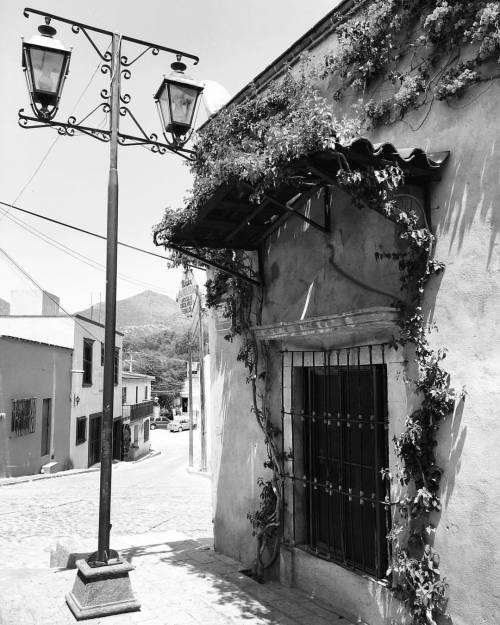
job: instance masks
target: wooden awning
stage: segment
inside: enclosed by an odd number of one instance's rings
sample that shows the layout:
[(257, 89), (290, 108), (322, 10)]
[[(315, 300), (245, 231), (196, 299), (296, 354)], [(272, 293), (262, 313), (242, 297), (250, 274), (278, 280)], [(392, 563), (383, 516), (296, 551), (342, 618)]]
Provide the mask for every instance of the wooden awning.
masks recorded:
[(439, 180), (441, 167), (449, 155), (449, 151), (428, 153), (418, 148), (400, 149), (389, 143), (373, 144), (368, 139), (360, 138), (347, 145), (337, 145), (334, 149), (318, 152), (289, 165), (286, 178), (277, 188), (265, 195), (259, 205), (249, 199), (255, 189), (245, 181), (237, 180), (220, 186), (202, 207), (194, 221), (180, 225), (167, 242), (162, 240), (161, 232), (157, 232), (156, 242), (173, 248), (209, 248), (216, 249), (257, 250), (268, 236), (282, 223), (294, 214), (319, 229), (327, 231), (327, 224), (314, 222), (295, 210), (307, 197), (319, 188), (336, 184), (336, 173), (340, 167), (361, 168), (369, 166), (377, 168), (392, 163), (399, 165), (405, 173), (405, 181), (410, 184), (424, 184), (428, 181)]

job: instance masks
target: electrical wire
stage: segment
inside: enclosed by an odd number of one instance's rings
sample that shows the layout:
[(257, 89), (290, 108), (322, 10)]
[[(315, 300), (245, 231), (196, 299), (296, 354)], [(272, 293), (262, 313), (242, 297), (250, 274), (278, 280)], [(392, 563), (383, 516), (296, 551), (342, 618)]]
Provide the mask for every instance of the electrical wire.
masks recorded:
[[(8, 219), (31, 234), (65, 254), (99, 271), (106, 271), (105, 265), (65, 245), (19, 219), (10, 214), (6, 215)], [(135, 285), (153, 289), (165, 295), (169, 295), (169, 293), (153, 284), (119, 272), (117, 274), (120, 279)]]
[[(30, 211), (0, 200), (0, 205), (2, 205), (16, 210), (39, 218), (74, 230), (103, 240), (107, 240), (107, 237), (91, 231), (51, 218), (36, 212)], [(118, 245), (149, 255), (159, 258), (166, 261), (171, 261), (172, 259), (157, 253), (126, 243), (118, 241)]]
[(86, 334), (90, 334), (96, 341), (101, 341), (101, 339), (93, 334), (91, 330), (84, 326), (70, 313), (49, 293), (22, 267), (1, 247), (0, 251), (15, 268), (21, 273), (38, 289), (43, 293), (68, 317), (74, 320), (74, 321)]
[[(62, 135), (58, 134), (45, 153), (42, 157), (41, 160), (31, 176), (23, 186), (11, 204), (16, 204), (38, 173), (61, 136)], [(101, 65), (100, 61), (96, 67), (91, 76), (78, 98), (71, 111), (74, 112), (83, 98), (93, 80)], [(10, 212), (10, 208), (7, 212), (0, 216), (0, 221)]]

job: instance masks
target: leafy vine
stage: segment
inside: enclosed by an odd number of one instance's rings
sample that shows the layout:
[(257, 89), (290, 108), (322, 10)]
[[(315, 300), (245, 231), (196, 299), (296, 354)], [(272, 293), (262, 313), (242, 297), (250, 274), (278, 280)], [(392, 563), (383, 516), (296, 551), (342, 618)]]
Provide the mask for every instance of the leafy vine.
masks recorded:
[[(245, 180), (256, 189), (250, 199), (258, 204), (264, 194), (287, 178), (288, 167), (298, 158), (351, 141), (366, 124), (391, 123), (430, 100), (459, 97), (473, 84), (485, 79), (481, 65), (500, 52), (499, 3), (475, 2), (453, 7), (443, 0), (378, 0), (370, 3), (365, 18), (350, 20), (339, 28), (340, 52), (326, 58), (323, 71), (288, 71), (283, 79), (270, 85), (265, 92), (221, 110), (207, 125), (195, 146), (193, 189), (182, 211), (167, 210), (163, 220), (156, 228), (158, 240), (167, 243), (183, 223), (195, 219), (200, 208), (219, 186), (232, 180)], [(407, 247), (406, 253), (378, 254), (378, 260), (397, 260), (404, 295), (396, 304), (400, 312), (400, 332), (393, 345), (412, 348), (418, 374), (412, 385), (421, 400), (419, 408), (407, 416), (403, 433), (394, 440), (395, 453), (401, 464), (395, 476), (383, 469), (386, 479), (397, 480), (407, 493), (397, 502), (400, 518), (388, 537), (395, 541), (395, 558), (388, 572), (399, 595), (408, 604), (414, 625), (434, 625), (436, 615), (445, 611), (447, 583), (440, 575), (439, 557), (429, 542), (434, 530), (429, 516), (441, 509), (439, 490), (443, 470), (436, 464), (436, 437), (440, 422), (453, 410), (456, 398), (443, 364), (447, 351), (431, 349), (423, 307), (425, 287), (430, 278), (443, 271), (445, 266), (433, 259), (434, 236), (428, 228), (421, 225), (415, 212), (399, 210), (392, 196), (403, 183), (403, 173), (395, 164), (378, 168), (339, 169), (334, 185), (350, 194), (355, 207), (366, 206), (393, 220)], [(270, 357), (266, 345), (258, 345), (251, 329), (261, 320), (262, 294), (241, 280), (217, 271), (207, 283), (207, 307), (222, 307), (223, 314), (232, 320), (232, 329), (225, 338), (231, 342), (238, 336), (241, 345), (237, 358), (246, 366), (252, 391), (252, 410), (263, 435), (268, 455), (265, 466), (271, 470), (271, 479), (258, 478), (261, 491), (261, 509), (248, 514), (257, 542), (256, 575), (273, 562), (278, 554), (282, 503), (282, 455), (267, 401), (270, 391), (267, 378)], [(379, 102), (373, 98), (356, 108), (354, 117), (339, 119), (334, 115), (333, 102), (322, 96), (316, 86), (319, 77), (324, 79), (334, 75), (341, 81), (334, 99), (341, 99), (349, 89), (363, 90), (381, 77), (388, 78), (395, 87), (395, 94)], [(205, 250), (207, 260), (217, 260), (238, 271), (253, 272), (252, 259), (245, 253), (232, 250)], [(458, 48), (465, 45), (476, 51), (469, 59), (461, 60)], [(403, 33), (412, 31), (414, 37), (403, 43)], [(187, 260), (178, 253), (173, 262), (179, 264)], [(411, 56), (409, 64), (402, 70), (402, 60)]]
[[(362, 121), (373, 126), (392, 123), (403, 118), (408, 111), (417, 109), (425, 105), (431, 106), (434, 100), (447, 100), (462, 97), (471, 86), (500, 76), (491, 66), (491, 62), (500, 62), (500, 3), (481, 0), (455, 3), (445, 0), (375, 0), (368, 3), (363, 19), (355, 16), (338, 27), (339, 50), (326, 56), (321, 75), (324, 79), (333, 75), (339, 83), (334, 96), (338, 101), (350, 92), (362, 96), (354, 106)], [(377, 98), (374, 94), (383, 83), (384, 92), (391, 83), (393, 93), (388, 97)], [(372, 95), (366, 101), (364, 96), (368, 87)]]

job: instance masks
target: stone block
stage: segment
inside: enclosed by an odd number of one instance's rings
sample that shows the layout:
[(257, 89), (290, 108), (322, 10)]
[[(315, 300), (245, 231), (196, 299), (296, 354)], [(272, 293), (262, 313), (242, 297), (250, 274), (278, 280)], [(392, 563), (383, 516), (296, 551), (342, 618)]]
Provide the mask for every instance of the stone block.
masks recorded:
[(66, 595), (66, 602), (77, 620), (117, 614), (140, 610), (140, 605), (133, 595), (129, 576), (129, 572), (135, 568), (129, 562), (124, 562), (96, 567), (92, 567), (84, 560), (78, 560), (76, 564), (78, 571), (72, 591)]
[(48, 463), (47, 463), (41, 467), (41, 474), (52, 474), (61, 471), (61, 466), (58, 461), (52, 461)]

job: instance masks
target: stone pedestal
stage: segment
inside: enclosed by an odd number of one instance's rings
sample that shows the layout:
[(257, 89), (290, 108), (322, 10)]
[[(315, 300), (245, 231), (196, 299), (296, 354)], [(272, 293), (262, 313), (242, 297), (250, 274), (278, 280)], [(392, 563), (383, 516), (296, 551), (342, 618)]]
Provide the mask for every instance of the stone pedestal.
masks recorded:
[(76, 565), (78, 572), (72, 591), (66, 595), (66, 602), (77, 620), (86, 619), (139, 610), (140, 605), (133, 595), (128, 572), (136, 568), (127, 562), (96, 567), (92, 567), (84, 560), (77, 560)]

